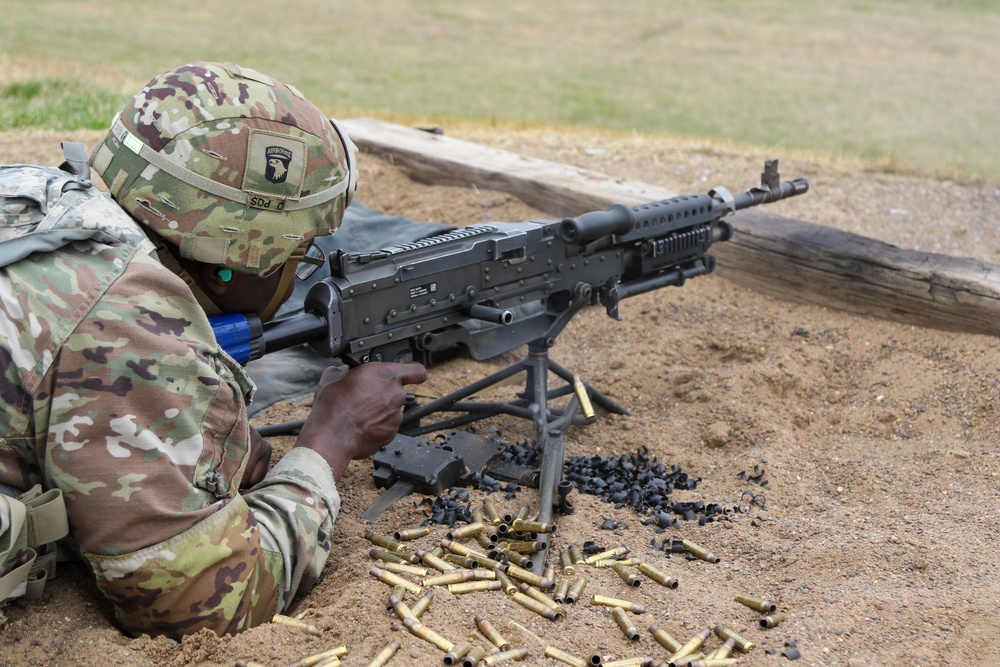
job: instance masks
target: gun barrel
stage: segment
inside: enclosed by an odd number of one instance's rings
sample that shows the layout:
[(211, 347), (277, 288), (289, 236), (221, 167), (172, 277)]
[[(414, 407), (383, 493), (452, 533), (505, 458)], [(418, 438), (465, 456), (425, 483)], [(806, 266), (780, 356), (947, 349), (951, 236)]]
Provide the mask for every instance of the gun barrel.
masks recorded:
[(575, 218), (566, 218), (560, 223), (559, 232), (560, 236), (564, 242), (582, 244), (610, 234), (622, 234), (631, 230), (634, 225), (634, 216), (632, 210), (621, 204), (615, 204), (605, 211), (594, 211), (583, 214)]
[(809, 185), (805, 178), (797, 178), (790, 181), (781, 182), (773, 186), (762, 185), (748, 190), (735, 196), (735, 208), (738, 210), (776, 201), (786, 198), (803, 194), (808, 191)]

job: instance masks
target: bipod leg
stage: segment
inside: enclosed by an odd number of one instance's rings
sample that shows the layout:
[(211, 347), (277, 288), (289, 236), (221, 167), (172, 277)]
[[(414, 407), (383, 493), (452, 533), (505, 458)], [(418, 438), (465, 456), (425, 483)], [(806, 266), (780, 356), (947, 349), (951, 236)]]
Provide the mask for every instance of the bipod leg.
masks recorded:
[[(564, 457), (564, 431), (572, 422), (578, 408), (578, 400), (574, 395), (561, 418), (547, 425), (546, 431), (539, 435), (538, 442), (542, 450), (541, 460), (539, 468), (539, 504), (538, 521), (547, 524), (554, 524), (554, 513), (562, 477)], [(540, 553), (547, 555), (551, 540), (551, 533), (540, 533), (537, 538), (544, 546)], [(546, 558), (542, 558), (534, 562), (532, 570), (537, 574), (541, 574), (544, 570)]]
[(529, 354), (522, 362), (527, 372), (527, 376), (524, 397), (528, 410), (531, 415), (536, 427), (536, 440), (541, 443), (549, 431), (550, 413), (548, 403), (548, 378), (549, 362), (547, 346), (532, 344), (529, 347)]
[[(457, 407), (462, 401), (481, 391), (501, 382), (525, 370), (525, 359), (506, 367), (458, 390), (422, 406), (405, 409), (400, 431), (411, 433), (411, 427), (417, 427), (421, 419), (437, 412), (449, 412), (464, 411)], [(487, 410), (478, 415), (458, 423), (467, 423), (502, 413), (498, 410)], [(440, 422), (420, 429), (421, 434), (434, 430), (440, 430), (435, 427), (446, 422)], [(457, 425), (453, 420), (449, 420), (453, 425)]]

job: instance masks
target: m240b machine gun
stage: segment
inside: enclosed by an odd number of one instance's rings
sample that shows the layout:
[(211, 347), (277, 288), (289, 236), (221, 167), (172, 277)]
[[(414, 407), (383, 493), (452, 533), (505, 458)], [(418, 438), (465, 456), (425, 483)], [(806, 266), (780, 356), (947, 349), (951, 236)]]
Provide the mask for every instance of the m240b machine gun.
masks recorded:
[[(609, 412), (625, 413), (624, 409), (548, 358), (548, 352), (563, 329), (583, 307), (599, 303), (617, 320), (620, 300), (713, 272), (716, 260), (707, 254), (711, 244), (730, 239), (734, 229), (724, 218), (738, 210), (806, 193), (809, 184), (803, 179), (780, 182), (776, 160), (768, 160), (759, 185), (734, 196), (721, 186), (705, 194), (685, 195), (637, 206), (620, 205), (560, 221), (534, 220), (515, 223), (477, 224), (420, 241), (368, 252), (338, 253), (329, 258), (331, 276), (312, 286), (304, 302), (304, 314), (262, 325), (252, 317), (225, 315), (212, 319), (219, 343), (242, 364), (279, 349), (307, 343), (321, 355), (338, 358), (350, 366), (373, 361), (427, 361), (437, 352), (461, 346), (476, 360), (484, 360), (527, 344), (527, 358), (441, 399), (405, 410), (400, 438), (449, 429), (501, 413), (533, 420), (543, 456), (539, 467), (540, 521), (550, 523), (561, 480), (563, 453), (562, 433), (583, 408), (583, 419), (593, 418), (592, 400)], [(520, 372), (527, 372), (525, 389), (515, 401), (489, 404), (465, 399)], [(548, 389), (549, 371), (566, 381), (564, 386)], [(430, 424), (423, 420), (437, 412), (457, 415)], [(549, 405), (552, 399), (569, 396), (569, 404), (560, 410)]]

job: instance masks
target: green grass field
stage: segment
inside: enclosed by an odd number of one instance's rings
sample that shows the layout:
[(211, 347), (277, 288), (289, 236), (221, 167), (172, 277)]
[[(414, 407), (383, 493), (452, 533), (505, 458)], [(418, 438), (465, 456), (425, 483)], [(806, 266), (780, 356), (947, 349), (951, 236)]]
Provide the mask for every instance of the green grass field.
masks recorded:
[(1000, 4), (992, 0), (860, 0), (822, 3), (787, 0), (625, 0), (619, 3), (572, 0), (477, 2), (449, 0), (373, 0), (256, 2), (212, 1), (198, 5), (178, 0), (144, 3), (128, 0), (37, 0), (31, 3), (0, 0), (0, 129), (104, 127), (115, 109), (157, 71), (197, 59), (236, 61), (294, 83), (329, 114), (344, 117), (367, 115), (403, 122), (447, 122), (461, 119), (578, 126), (724, 140), (755, 146), (862, 158), (880, 167), (971, 180), (1000, 181), (1000, 46)]

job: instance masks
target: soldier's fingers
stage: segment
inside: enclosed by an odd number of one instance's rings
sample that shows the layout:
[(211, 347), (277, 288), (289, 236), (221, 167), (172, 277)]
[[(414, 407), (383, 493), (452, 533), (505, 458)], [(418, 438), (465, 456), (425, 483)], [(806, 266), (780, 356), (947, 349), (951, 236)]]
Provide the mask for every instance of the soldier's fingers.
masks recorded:
[(397, 370), (399, 379), (402, 384), (419, 384), (425, 382), (429, 376), (426, 369), (422, 364), (416, 363), (406, 363), (404, 364), (397, 364), (398, 368)]

